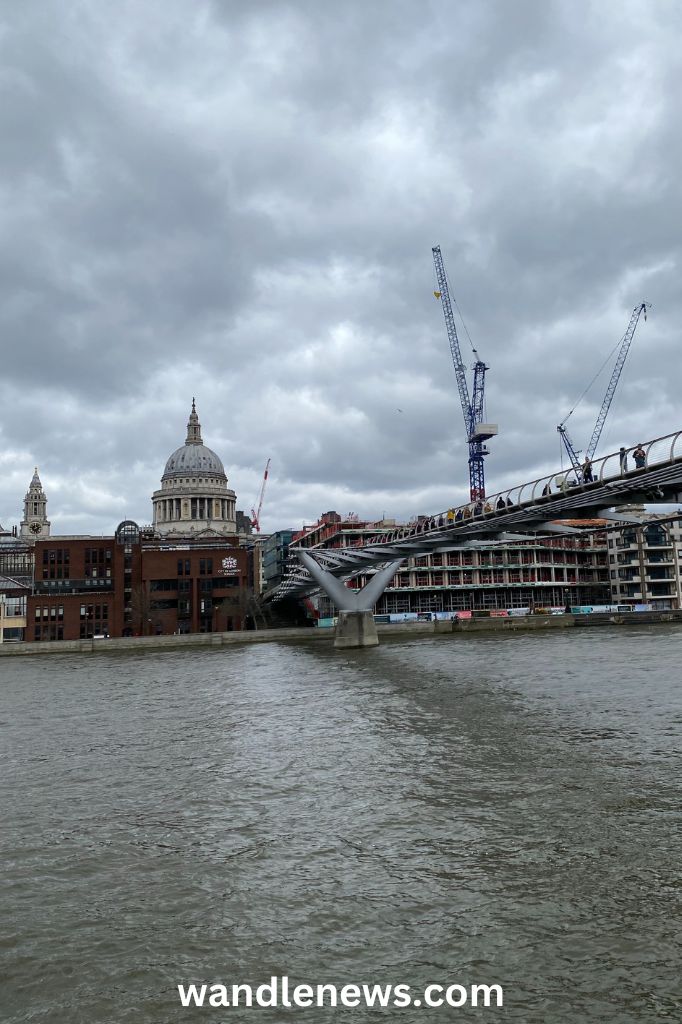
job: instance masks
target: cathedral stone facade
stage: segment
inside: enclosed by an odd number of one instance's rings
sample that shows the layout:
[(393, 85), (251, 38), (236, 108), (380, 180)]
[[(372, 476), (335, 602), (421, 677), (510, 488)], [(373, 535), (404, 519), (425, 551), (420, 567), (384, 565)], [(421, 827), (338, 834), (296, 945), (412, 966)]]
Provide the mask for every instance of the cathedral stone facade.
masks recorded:
[(153, 528), (156, 535), (169, 539), (182, 537), (205, 538), (231, 536), (237, 533), (235, 492), (228, 488), (228, 482), (223, 465), (217, 454), (203, 444), (199, 420), (193, 398), (185, 444), (174, 452), (167, 461), (161, 481), (161, 488), (153, 493)]

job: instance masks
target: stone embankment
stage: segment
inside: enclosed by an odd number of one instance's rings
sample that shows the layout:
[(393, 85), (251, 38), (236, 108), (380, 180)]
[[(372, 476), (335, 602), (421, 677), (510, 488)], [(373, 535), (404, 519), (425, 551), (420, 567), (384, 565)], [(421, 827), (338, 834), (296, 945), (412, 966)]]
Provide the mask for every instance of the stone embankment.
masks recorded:
[[(6, 643), (0, 645), (0, 657), (40, 654), (91, 653), (116, 653), (130, 651), (156, 651), (198, 648), (214, 648), (245, 644), (275, 642), (325, 641), (332, 644), (334, 635), (333, 629), (307, 628), (286, 628), (279, 629), (218, 633), (49, 642)], [(413, 622), (376, 625), (380, 638), (415, 636), (449, 635), (478, 633), (485, 634), (537, 630), (608, 626), (639, 626), (647, 624), (682, 623), (682, 610), (660, 612), (614, 613), (595, 613), (580, 615), (536, 615)]]

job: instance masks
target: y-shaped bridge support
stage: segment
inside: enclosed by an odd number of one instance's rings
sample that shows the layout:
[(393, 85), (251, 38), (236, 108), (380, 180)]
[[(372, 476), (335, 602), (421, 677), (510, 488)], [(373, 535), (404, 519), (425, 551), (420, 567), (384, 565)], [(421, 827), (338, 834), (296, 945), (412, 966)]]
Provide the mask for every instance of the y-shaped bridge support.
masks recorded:
[(334, 646), (338, 648), (364, 647), (378, 645), (378, 637), (372, 609), (404, 559), (394, 560), (378, 571), (361, 590), (354, 591), (345, 586), (343, 582), (321, 567), (312, 555), (305, 550), (297, 549), (296, 554), (303, 565), (337, 607), (339, 612), (335, 633)]

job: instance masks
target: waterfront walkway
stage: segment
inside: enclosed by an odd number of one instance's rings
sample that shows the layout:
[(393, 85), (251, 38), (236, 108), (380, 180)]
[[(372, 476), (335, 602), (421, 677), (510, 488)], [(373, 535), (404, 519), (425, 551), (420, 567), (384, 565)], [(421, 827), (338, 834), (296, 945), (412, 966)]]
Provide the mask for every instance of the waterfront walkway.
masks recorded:
[[(0, 659), (35, 655), (92, 654), (120, 654), (171, 651), (191, 651), (202, 648), (217, 649), (257, 643), (297, 643), (331, 639), (334, 630), (327, 628), (298, 628), (292, 628), (162, 636), (45, 642), (0, 643)], [(377, 624), (377, 633), (384, 638), (403, 639), (407, 637), (480, 633), (484, 634), (616, 625), (628, 627), (650, 624), (675, 623), (682, 625), (682, 610), (643, 612), (545, 615), (540, 614), (499, 617), (486, 616), (445, 620)]]

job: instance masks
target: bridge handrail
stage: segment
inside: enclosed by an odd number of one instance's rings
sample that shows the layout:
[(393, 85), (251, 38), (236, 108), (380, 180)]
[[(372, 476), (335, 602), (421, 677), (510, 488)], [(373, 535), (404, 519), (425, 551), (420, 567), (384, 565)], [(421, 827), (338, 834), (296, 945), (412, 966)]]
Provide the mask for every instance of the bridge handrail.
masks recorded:
[[(484, 511), (476, 513), (476, 517), (486, 518), (490, 513), (502, 511), (496, 506), (500, 499), (504, 502), (505, 507), (518, 507), (529, 501), (542, 501), (546, 497), (555, 497), (562, 491), (551, 491), (547, 494), (537, 494), (538, 485), (551, 488), (561, 477), (567, 481), (573, 477), (572, 483), (567, 483), (564, 493), (572, 493), (589, 488), (592, 482), (602, 482), (623, 478), (630, 478), (642, 468), (648, 469), (665, 462), (672, 461), (676, 458), (676, 445), (682, 434), (682, 430), (642, 443), (645, 453), (644, 467), (635, 467), (631, 466), (632, 454), (639, 445), (625, 449), (625, 458), (629, 460), (626, 471), (621, 470), (620, 459), (620, 451), (607, 454), (591, 463), (593, 481), (576, 481), (573, 468), (561, 469), (527, 482), (504, 489), (486, 497), (482, 504)], [(431, 521), (447, 516), (452, 509), (455, 513), (469, 509), (468, 519), (473, 517), (477, 503), (466, 502), (461, 505), (455, 506), (429, 517)], [(652, 450), (670, 440), (670, 445), (659, 455), (655, 453), (652, 459)], [(606, 467), (613, 468), (614, 472), (605, 473)], [(485, 511), (485, 505), (490, 508)]]

